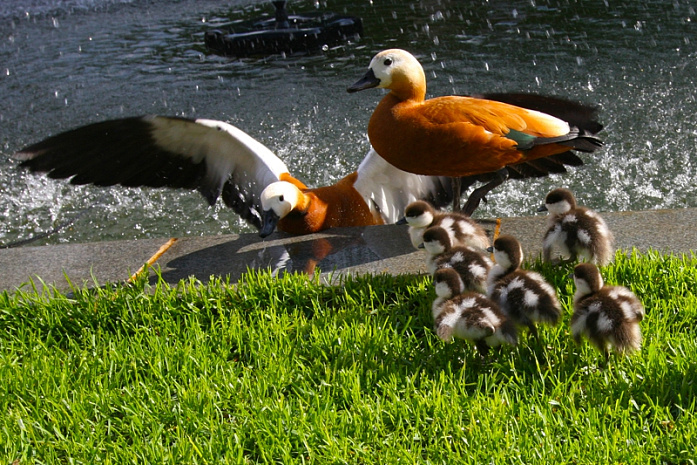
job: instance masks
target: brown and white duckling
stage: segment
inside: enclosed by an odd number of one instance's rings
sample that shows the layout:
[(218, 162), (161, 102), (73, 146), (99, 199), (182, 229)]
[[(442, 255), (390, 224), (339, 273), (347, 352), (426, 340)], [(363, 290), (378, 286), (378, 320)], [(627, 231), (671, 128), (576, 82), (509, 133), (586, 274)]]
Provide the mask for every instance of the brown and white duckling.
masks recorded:
[(561, 314), (561, 307), (554, 289), (540, 274), (533, 271), (520, 269), (523, 259), (522, 247), (517, 239), (509, 235), (502, 235), (495, 240), (493, 247), (488, 250), (494, 253), (495, 263), (489, 274), (488, 281), (487, 295), (499, 304), (503, 312), (518, 325), (526, 326), (535, 337), (537, 337), (536, 324), (542, 323), (554, 326), (559, 322)]
[(429, 203), (425, 201), (415, 201), (406, 206), (404, 219), (409, 226), (409, 235), (413, 246), (417, 249), (421, 247), (423, 234), (426, 228), (438, 225), (443, 227), (450, 233), (453, 246), (466, 245), (486, 249), (490, 242), (485, 230), (475, 221), (463, 213), (438, 211)]
[(592, 210), (581, 206), (577, 206), (574, 196), (568, 189), (558, 188), (553, 190), (546, 196), (545, 203), (538, 211), (549, 211), (548, 228), (544, 236), (543, 249), (543, 259), (548, 262), (561, 262), (557, 259), (552, 259), (552, 255), (555, 248), (569, 263), (579, 259), (601, 265), (609, 263), (613, 257), (613, 235), (602, 217)]
[(437, 297), (433, 304), (432, 309), (434, 320), (434, 329), (439, 338), (449, 343), (454, 337), (472, 342), (477, 348), (481, 356), (485, 357), (488, 353), (490, 348), (497, 347), (503, 344), (515, 345), (517, 341), (517, 331), (515, 325), (502, 312), (500, 308), (496, 303), (480, 293), (472, 292), (464, 292), (464, 286), (457, 272), (449, 268), (445, 268), (435, 271), (434, 280)]
[(434, 274), (438, 269), (445, 268), (455, 269), (464, 284), (464, 289), (482, 293), (486, 292), (488, 274), (492, 265), (491, 260), (478, 249), (468, 246), (452, 246), (451, 237), (442, 226), (433, 226), (426, 229), (423, 236), (423, 244), (425, 249), (429, 254), (427, 262), (430, 274)]
[(594, 264), (586, 263), (575, 266), (573, 277), (576, 288), (574, 296), (574, 311), (571, 321), (571, 330), (575, 341), (579, 343), (584, 336), (608, 358), (610, 347), (622, 354), (630, 353), (640, 349), (642, 338), (639, 322), (644, 318), (644, 309), (642, 304), (636, 296), (627, 288), (620, 286), (605, 286), (603, 279), (598, 269)]

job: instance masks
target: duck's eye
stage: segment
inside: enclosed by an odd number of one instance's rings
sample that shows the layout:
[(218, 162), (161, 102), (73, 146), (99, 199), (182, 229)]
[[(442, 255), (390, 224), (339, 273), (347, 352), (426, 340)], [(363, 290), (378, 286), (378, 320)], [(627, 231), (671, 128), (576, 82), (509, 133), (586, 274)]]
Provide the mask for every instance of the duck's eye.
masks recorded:
[(281, 195), (279, 197), (279, 202), (283, 202), (284, 201), (284, 197), (285, 196)]
[(394, 61), (390, 58), (386, 58), (384, 61), (384, 65), (386, 66), (390, 66), (393, 62)]

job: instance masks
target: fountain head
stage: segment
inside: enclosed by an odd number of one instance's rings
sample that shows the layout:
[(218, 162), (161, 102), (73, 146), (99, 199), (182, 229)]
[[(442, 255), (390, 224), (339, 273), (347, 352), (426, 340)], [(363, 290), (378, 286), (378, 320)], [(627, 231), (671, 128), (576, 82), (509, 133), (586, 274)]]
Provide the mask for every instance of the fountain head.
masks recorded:
[(268, 16), (248, 21), (232, 23), (227, 31), (218, 28), (204, 32), (204, 41), (209, 50), (219, 55), (238, 57), (263, 56), (280, 53), (293, 54), (315, 52), (353, 40), (358, 40), (363, 34), (362, 20), (357, 17), (317, 11), (295, 14), (288, 14), (285, 0), (271, 1), (275, 8), (274, 18)]
[(275, 15), (276, 23), (275, 25), (276, 29), (286, 29), (290, 27), (289, 20), (287, 12), (285, 8), (286, 0), (278, 0), (272, 2), (275, 8)]

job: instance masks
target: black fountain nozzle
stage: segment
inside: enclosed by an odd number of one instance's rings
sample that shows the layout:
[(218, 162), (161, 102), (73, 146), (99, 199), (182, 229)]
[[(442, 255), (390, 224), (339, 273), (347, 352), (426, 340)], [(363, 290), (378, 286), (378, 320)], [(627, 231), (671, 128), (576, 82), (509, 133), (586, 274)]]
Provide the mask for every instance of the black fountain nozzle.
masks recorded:
[(270, 0), (275, 9), (275, 17), (268, 15), (242, 22), (235, 21), (229, 30), (213, 29), (204, 32), (204, 41), (207, 47), (215, 53), (227, 56), (244, 57), (263, 56), (276, 53), (291, 54), (310, 53), (359, 39), (363, 36), (362, 20), (356, 17), (321, 11), (289, 14), (286, 9), (287, 0)]
[(275, 29), (287, 29), (290, 27), (289, 20), (287, 12), (285, 8), (286, 0), (279, 0), (275, 1), (272, 1), (272, 3), (275, 7), (275, 18), (276, 22), (275, 25)]

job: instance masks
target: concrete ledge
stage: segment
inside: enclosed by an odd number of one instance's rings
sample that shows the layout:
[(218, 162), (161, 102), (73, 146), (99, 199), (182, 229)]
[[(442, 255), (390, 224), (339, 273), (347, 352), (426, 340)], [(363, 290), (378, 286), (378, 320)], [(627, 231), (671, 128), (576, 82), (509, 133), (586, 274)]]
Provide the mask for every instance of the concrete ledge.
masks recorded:
[[(33, 280), (37, 287), (50, 286), (64, 292), (70, 290), (69, 280), (76, 286), (94, 286), (110, 282), (124, 282), (160, 251), (162, 255), (154, 262), (154, 268), (160, 268), (164, 279), (172, 285), (191, 275), (206, 283), (212, 276), (229, 276), (234, 282), (249, 268), (312, 273), (318, 268), (326, 275), (339, 276), (349, 273), (366, 273), (417, 274), (425, 272), (425, 252), (412, 249), (405, 226), (387, 225), (358, 228), (339, 228), (308, 236), (293, 236), (277, 233), (263, 241), (255, 234), (181, 238), (168, 245), (168, 239), (156, 239), (43, 246), (0, 250), (0, 289), (12, 292)], [(697, 249), (697, 209), (602, 213), (615, 236), (617, 249), (646, 251), (650, 249), (666, 253), (684, 254)], [(499, 234), (513, 234), (522, 242), (527, 258), (541, 255), (542, 238), (546, 228), (546, 215), (530, 217), (506, 218), (499, 221)], [(492, 238), (497, 226), (497, 220), (481, 220)]]

